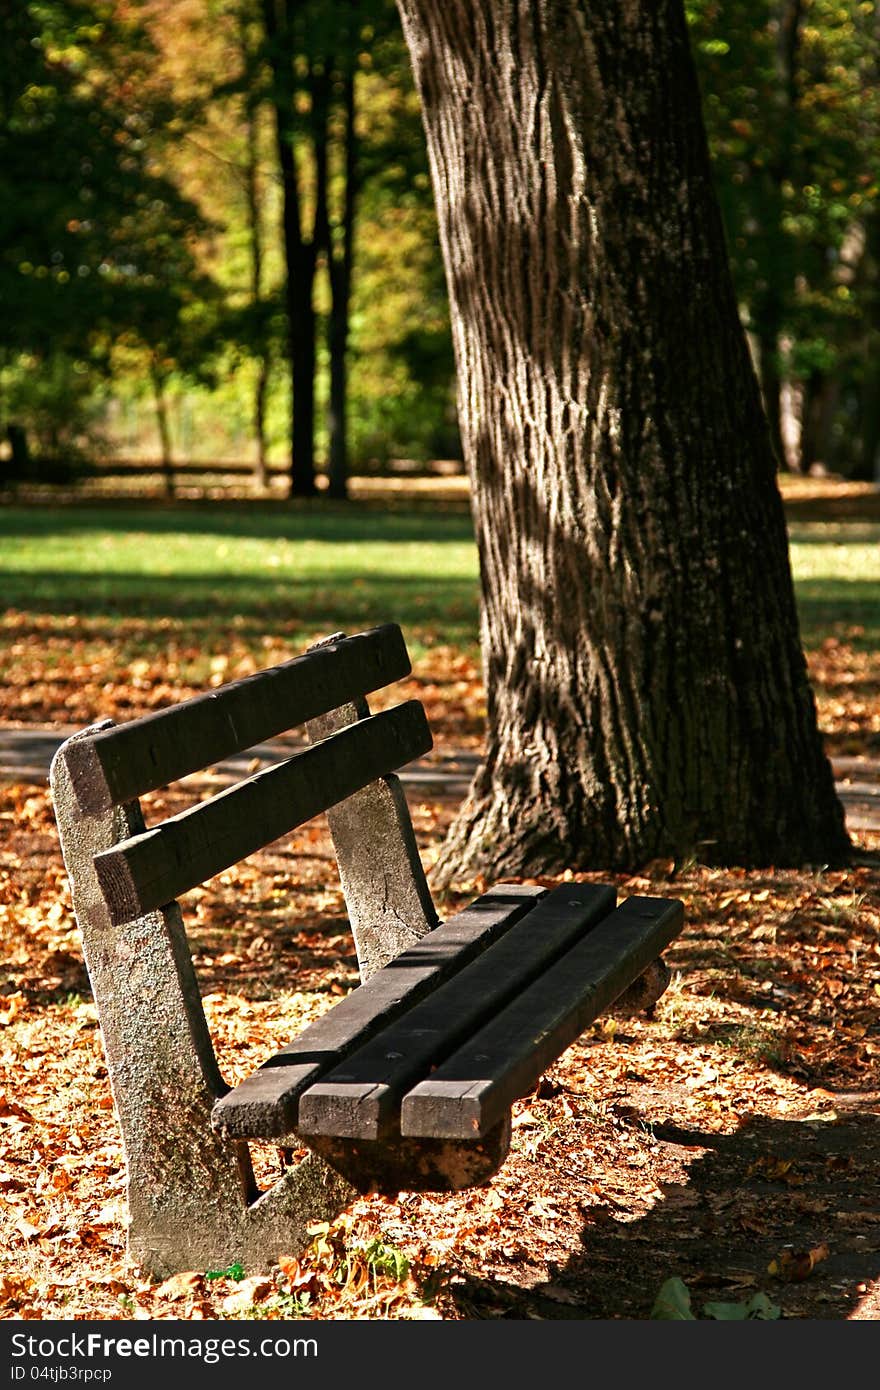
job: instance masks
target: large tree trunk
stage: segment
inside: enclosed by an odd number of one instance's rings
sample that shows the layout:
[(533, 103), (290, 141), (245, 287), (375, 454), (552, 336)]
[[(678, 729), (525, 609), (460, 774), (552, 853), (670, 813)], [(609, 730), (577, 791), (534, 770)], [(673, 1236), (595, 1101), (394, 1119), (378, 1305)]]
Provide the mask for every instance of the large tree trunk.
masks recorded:
[(826, 862), (843, 857), (849, 845), (820, 736), (798, 632), (784, 522), (767, 428), (728, 273), (681, 0), (497, 0), (476, 7), (467, 0), (398, 0), (422, 99), (452, 307), (463, 439), (471, 477), (482, 582), (482, 642), (488, 701), (487, 757), (453, 829), (437, 880), (636, 865), (661, 854), (746, 863)]

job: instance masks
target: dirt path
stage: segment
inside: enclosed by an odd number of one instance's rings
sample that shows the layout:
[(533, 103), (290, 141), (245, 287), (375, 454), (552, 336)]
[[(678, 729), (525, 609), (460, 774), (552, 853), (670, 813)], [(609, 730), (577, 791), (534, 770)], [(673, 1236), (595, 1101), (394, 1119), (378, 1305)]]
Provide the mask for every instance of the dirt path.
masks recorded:
[[(36, 725), (0, 725), (0, 781), (45, 786), (52, 756), (64, 738), (74, 731), (74, 726)], [(849, 831), (880, 830), (880, 761), (861, 757), (833, 759), (838, 793), (844, 806)], [(405, 785), (418, 794), (462, 796), (466, 790), (476, 763), (476, 755), (470, 750), (452, 750), (437, 752), (412, 764), (400, 774)], [(207, 780), (219, 786), (236, 780), (250, 771), (279, 762), (298, 746), (293, 740), (279, 739), (262, 744), (219, 763)]]

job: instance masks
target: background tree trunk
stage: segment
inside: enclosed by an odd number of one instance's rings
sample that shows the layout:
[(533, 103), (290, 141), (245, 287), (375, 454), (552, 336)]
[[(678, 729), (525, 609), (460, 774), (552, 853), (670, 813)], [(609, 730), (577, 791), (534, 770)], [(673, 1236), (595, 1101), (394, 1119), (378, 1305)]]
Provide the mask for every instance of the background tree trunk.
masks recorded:
[[(246, 134), (246, 160), (244, 172), (244, 181), (250, 243), (250, 283), (251, 302), (256, 309), (260, 304), (262, 297), (263, 263), (263, 237), (259, 167), (259, 119), (258, 110), (250, 99), (246, 97), (244, 115)], [(262, 489), (268, 489), (270, 482), (268, 468), (266, 433), (266, 406), (270, 373), (270, 358), (268, 345), (266, 341), (254, 351), (256, 361), (256, 377), (253, 400), (253, 424), (257, 455), (256, 479)], [(241, 35), (242, 52), (246, 53), (246, 37)]]
[(293, 70), (294, 52), (292, 25), (295, 6), (292, 0), (262, 0), (262, 11), (267, 43), (267, 57), (272, 67), (277, 149), (282, 188), (282, 234), (285, 256), (284, 298), (287, 317), (291, 391), (291, 435), (290, 492), (292, 496), (312, 496), (315, 492), (314, 427), (315, 421), (316, 319), (313, 300), (316, 269), (316, 250), (314, 238), (308, 239), (303, 235), (301, 202), (294, 144), (295, 122)]
[(355, 126), (355, 77), (353, 67), (343, 74), (344, 139), (344, 184), (340, 244), (337, 248), (328, 240), (327, 256), (331, 293), (328, 339), (330, 363), (330, 382), (328, 412), (328, 492), (332, 498), (343, 499), (347, 498), (349, 465), (347, 415), (348, 377), (348, 356), (357, 170), (357, 140)]
[[(863, 320), (862, 339), (863, 371), (859, 403), (859, 429), (860, 447), (857, 467), (852, 474), (855, 478), (880, 484), (880, 212), (875, 212), (867, 219), (865, 253), (861, 270), (870, 287), (869, 293), (865, 297), (868, 310)], [(878, 28), (880, 28), (880, 12), (878, 12)]]
[(153, 355), (150, 364), (150, 377), (152, 386), (157, 426), (160, 440), (161, 464), (166, 494), (169, 498), (174, 496), (174, 468), (170, 425), (165, 387), (165, 378)]
[(29, 478), (33, 472), (33, 462), (26, 430), (20, 423), (10, 421), (6, 426), (6, 436), (10, 451), (10, 457), (8, 471), (9, 477), (17, 481)]
[(779, 360), (779, 344), (781, 321), (776, 311), (767, 309), (757, 328), (758, 366), (764, 411), (772, 450), (777, 468), (784, 469), (787, 465), (787, 461), (782, 432), (782, 392), (783, 384)]
[(798, 631), (784, 521), (768, 432), (730, 281), (681, 1), (498, 0), (477, 7), (464, 0), (397, 0), (422, 99), (452, 307), (463, 440), (471, 476), (482, 582), (482, 643), (488, 698), (487, 758), (451, 833), (438, 880), (635, 865), (662, 854), (741, 863), (829, 862), (848, 850), (843, 818), (819, 734)]
[(807, 379), (803, 392), (800, 470), (806, 473), (813, 464), (820, 464), (830, 471), (833, 466), (831, 432), (839, 395), (839, 380), (820, 369), (814, 369)]

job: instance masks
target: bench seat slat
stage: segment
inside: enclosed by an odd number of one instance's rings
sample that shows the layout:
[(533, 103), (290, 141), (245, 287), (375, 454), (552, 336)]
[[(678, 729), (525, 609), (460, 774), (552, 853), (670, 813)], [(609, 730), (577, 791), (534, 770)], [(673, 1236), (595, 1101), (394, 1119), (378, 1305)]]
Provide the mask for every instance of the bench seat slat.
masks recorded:
[(85, 814), (96, 814), (218, 762), (408, 675), (412, 668), (399, 625), (388, 624), (329, 643), (293, 659), (143, 717), (75, 742), (67, 749), (66, 758), (77, 802)]
[(401, 1096), (481, 1025), (581, 936), (614, 909), (615, 893), (612, 887), (568, 883), (550, 893), (482, 955), (406, 1013), (302, 1094), (299, 1100), (297, 1130), (303, 1134), (368, 1139), (378, 1139), (394, 1125)]
[(176, 898), (372, 782), (430, 750), (433, 743), (421, 703), (411, 701), (357, 722), (279, 765), (271, 767), (94, 857), (95, 869), (112, 924), (128, 922)]
[(297, 1096), (317, 1077), (399, 1015), (443, 979), (464, 966), (534, 907), (547, 890), (530, 885), (500, 884), (415, 943), (304, 1030), (296, 1040), (276, 1054), (214, 1105), (211, 1126), (227, 1139), (281, 1139), (295, 1131)]
[(404, 1096), (401, 1108), (401, 1134), (413, 1137), (476, 1139), (487, 1133), (517, 1098), (531, 1090), (544, 1070), (638, 977), (681, 930), (684, 910), (680, 901), (633, 896), (597, 926), (426, 1079)]

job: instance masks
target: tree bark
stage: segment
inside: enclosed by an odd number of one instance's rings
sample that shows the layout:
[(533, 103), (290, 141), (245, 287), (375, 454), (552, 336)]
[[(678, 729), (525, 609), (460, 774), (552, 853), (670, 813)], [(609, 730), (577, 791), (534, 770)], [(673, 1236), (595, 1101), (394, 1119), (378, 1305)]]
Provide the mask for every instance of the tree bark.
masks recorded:
[[(250, 98), (246, 98), (244, 116), (246, 127), (246, 161), (244, 173), (245, 192), (250, 238), (251, 300), (256, 309), (262, 298), (263, 258), (263, 235), (259, 177), (259, 142), (258, 115)], [(269, 485), (266, 439), (266, 405), (270, 367), (268, 347), (264, 345), (256, 350), (257, 374), (254, 386), (253, 409), (254, 431), (257, 454), (256, 480), (264, 491)], [(240, 40), (243, 54), (247, 53), (246, 36), (243, 31)]]
[[(859, 431), (860, 447), (858, 464), (852, 476), (860, 480), (870, 481), (880, 486), (880, 212), (875, 212), (867, 219), (864, 255), (860, 271), (868, 283), (863, 289), (863, 297), (867, 307), (863, 323), (863, 376), (859, 405)], [(880, 12), (878, 12), (878, 28), (880, 28)]]
[(310, 496), (315, 494), (314, 432), (315, 408), (314, 398), (316, 357), (315, 339), (316, 325), (313, 297), (316, 268), (315, 240), (304, 237), (294, 142), (294, 105), (292, 20), (295, 7), (293, 0), (262, 0), (262, 12), (274, 82), (273, 102), (275, 111), (277, 151), (282, 183), (282, 232), (286, 269), (284, 291), (288, 328), (288, 353), (291, 381), (291, 434), (290, 489), (291, 496)]
[(343, 78), (343, 101), (345, 126), (344, 187), (341, 223), (341, 245), (337, 248), (330, 244), (327, 251), (331, 298), (328, 339), (330, 363), (330, 383), (328, 417), (328, 492), (331, 497), (341, 500), (346, 498), (349, 466), (347, 416), (348, 358), (357, 166), (357, 147), (355, 127), (355, 73), (351, 68)]
[(174, 495), (174, 469), (170, 427), (164, 378), (161, 370), (153, 359), (150, 365), (150, 375), (153, 391), (155, 412), (160, 441), (162, 470), (166, 495), (171, 499)]
[(778, 316), (768, 314), (757, 327), (758, 366), (763, 404), (771, 446), (777, 468), (784, 469), (788, 466), (782, 431), (782, 378), (779, 365), (779, 344), (780, 322)]
[(730, 281), (681, 0), (497, 0), (476, 7), (465, 0), (397, 0), (422, 99), (450, 295), (459, 379), (460, 424), (470, 473), (482, 582), (482, 646), (488, 701), (487, 754), (448, 840), (437, 884), (475, 877), (634, 866), (660, 855), (752, 864), (824, 863), (845, 857), (849, 842), (821, 740), (799, 637), (783, 515), (768, 432)]
[(840, 391), (840, 380), (819, 369), (814, 369), (807, 379), (803, 392), (800, 471), (807, 472), (812, 465), (820, 464), (830, 471), (833, 467), (832, 448), (832, 427)]

